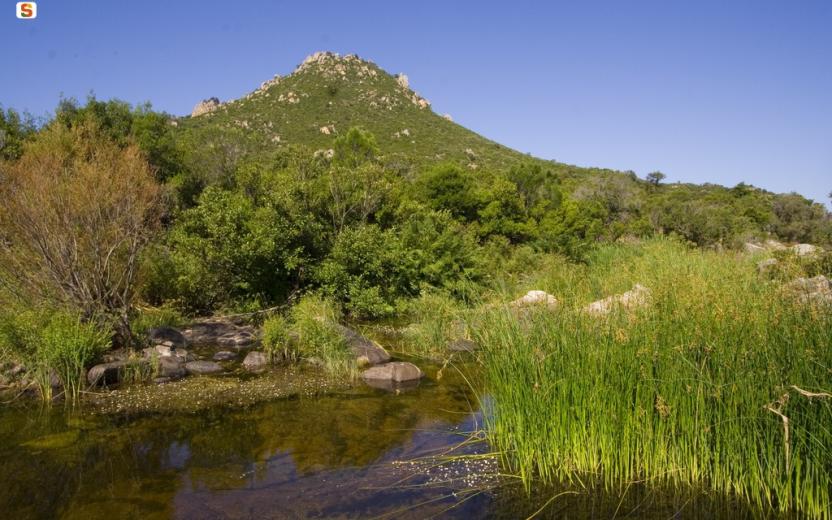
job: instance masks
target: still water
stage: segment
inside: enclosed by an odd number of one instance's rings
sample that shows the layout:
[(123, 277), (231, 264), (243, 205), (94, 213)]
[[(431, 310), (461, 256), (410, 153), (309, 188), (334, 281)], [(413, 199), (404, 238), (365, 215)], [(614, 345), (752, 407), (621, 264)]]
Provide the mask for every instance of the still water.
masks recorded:
[[(526, 518), (548, 502), (541, 518), (736, 518), (748, 515), (739, 506), (703, 497), (660, 495), (635, 487), (616, 497), (569, 488), (542, 491), (528, 497), (512, 478), (498, 477), (498, 461), (485, 455), (489, 447), (475, 436), (481, 425), (481, 414), (467, 382), (452, 374), (439, 381), (428, 377), (418, 388), (398, 394), (363, 387), (322, 397), (275, 400), (246, 407), (209, 408), (197, 412), (106, 414), (85, 410), (70, 414), (61, 406), (45, 409), (0, 407), (0, 518), (133, 519), (178, 518), (197, 519), (346, 518)], [(564, 491), (569, 492), (550, 502), (550, 498)]]

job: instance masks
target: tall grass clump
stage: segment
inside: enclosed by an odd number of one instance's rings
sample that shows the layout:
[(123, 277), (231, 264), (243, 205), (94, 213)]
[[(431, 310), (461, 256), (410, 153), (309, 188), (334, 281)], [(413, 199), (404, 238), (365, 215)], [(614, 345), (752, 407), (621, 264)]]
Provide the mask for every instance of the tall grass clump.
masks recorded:
[(290, 324), (284, 316), (278, 314), (274, 314), (265, 319), (262, 326), (262, 340), (263, 348), (272, 363), (280, 361), (294, 362), (298, 361), (299, 353), (290, 343), (291, 333)]
[(85, 385), (85, 368), (97, 359), (110, 345), (109, 334), (92, 322), (84, 322), (74, 315), (66, 312), (56, 312), (52, 313), (29, 311), (24, 311), (14, 316), (6, 315), (0, 320), (0, 341), (6, 354), (25, 364), (39, 389), (42, 400), (49, 401), (53, 399), (53, 376), (57, 377), (64, 389), (66, 402), (76, 403)]
[(290, 332), (287, 332), (287, 358), (305, 360), (321, 366), (326, 373), (336, 376), (354, 377), (357, 371), (356, 363), (347, 345), (344, 337), (337, 328), (341, 315), (339, 308), (332, 301), (314, 294), (310, 294), (303, 297), (288, 313), (288, 319)]
[(460, 339), (468, 339), (469, 331), (469, 324), (472, 314), (460, 301), (443, 292), (424, 292), (421, 296), (410, 303), (406, 316), (412, 323), (403, 331), (402, 346), (407, 354), (425, 358), (437, 359), (447, 354), (449, 342)]
[[(557, 311), (539, 310), (518, 316), (507, 309), (489, 311), (485, 326), (475, 331), (483, 352), (490, 407), (487, 426), (491, 442), (503, 455), (505, 464), (528, 484), (567, 482), (616, 490), (636, 481), (658, 486), (688, 486), (742, 497), (756, 507), (829, 519), (832, 468), (832, 309), (798, 304), (780, 290), (780, 284), (758, 276), (753, 263), (743, 256), (689, 249), (669, 240), (652, 240), (640, 246), (611, 245), (600, 248), (578, 272), (550, 272), (539, 276), (562, 302)], [(596, 298), (628, 289), (637, 282), (650, 288), (649, 304), (636, 309), (618, 309), (605, 316), (592, 316), (582, 308)]]

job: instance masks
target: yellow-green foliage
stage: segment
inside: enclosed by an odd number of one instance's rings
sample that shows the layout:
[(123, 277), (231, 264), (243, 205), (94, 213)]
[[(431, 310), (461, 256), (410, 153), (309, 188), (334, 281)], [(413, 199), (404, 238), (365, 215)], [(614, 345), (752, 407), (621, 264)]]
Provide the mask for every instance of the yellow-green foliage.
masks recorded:
[[(781, 293), (779, 284), (757, 275), (753, 257), (692, 250), (671, 241), (653, 240), (641, 245), (613, 245), (600, 248), (586, 266), (553, 268), (537, 274), (536, 281), (562, 301), (557, 311), (539, 309), (519, 316), (504, 309), (491, 310), (476, 338), (482, 343), (492, 408), (488, 416), (489, 437), (509, 467), (525, 480), (595, 482), (614, 489), (637, 481), (660, 485), (689, 485), (741, 496), (757, 506), (828, 518), (832, 477), (832, 397), (808, 397), (800, 390), (816, 393), (831, 392), (832, 314), (829, 308), (802, 306)], [(651, 289), (649, 305), (634, 309), (619, 309), (604, 317), (590, 316), (582, 307), (597, 298), (630, 289), (637, 282)]]

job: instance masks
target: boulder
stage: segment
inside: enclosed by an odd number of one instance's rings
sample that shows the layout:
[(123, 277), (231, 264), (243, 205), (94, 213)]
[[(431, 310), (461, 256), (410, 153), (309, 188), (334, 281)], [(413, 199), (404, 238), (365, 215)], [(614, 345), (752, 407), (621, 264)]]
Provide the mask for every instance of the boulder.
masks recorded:
[(471, 340), (467, 339), (457, 339), (449, 342), (448, 346), (448, 350), (452, 352), (471, 352), (475, 351), (480, 347), (477, 343)]
[(236, 353), (228, 351), (218, 351), (213, 356), (213, 361), (229, 361), (234, 359), (238, 356)]
[(518, 307), (534, 305), (545, 305), (551, 308), (557, 306), (558, 300), (553, 296), (541, 290), (530, 290), (523, 296), (511, 302), (512, 305)]
[(157, 327), (149, 330), (147, 334), (149, 340), (152, 345), (160, 345), (172, 348), (184, 348), (187, 343), (185, 336), (177, 329), (170, 327)]
[(755, 253), (762, 252), (766, 250), (766, 248), (760, 245), (755, 243), (748, 242), (744, 244), (744, 248), (747, 253)]
[(778, 265), (779, 261), (774, 258), (768, 258), (757, 263), (757, 269), (759, 274), (765, 274), (776, 266)]
[(374, 387), (389, 390), (395, 389), (402, 385), (416, 385), (425, 374), (418, 367), (408, 362), (391, 362), (372, 367), (362, 372), (362, 377), (367, 384)]
[(183, 377), (187, 374), (182, 362), (176, 356), (165, 356), (159, 358), (158, 361), (156, 374), (157, 378), (166, 378), (169, 380), (178, 379)]
[(212, 361), (201, 361), (193, 361), (186, 363), (184, 367), (188, 374), (195, 375), (207, 375), (220, 373), (224, 371), (223, 367), (217, 363)]
[(810, 256), (818, 253), (819, 249), (818, 247), (810, 244), (797, 244), (789, 248), (796, 256), (801, 257)]
[(182, 334), (190, 344), (199, 345), (214, 345), (221, 344), (225, 346), (234, 347), (246, 345), (253, 343), (256, 339), (255, 329), (248, 325), (242, 325), (228, 319), (210, 319), (194, 323), (183, 329)]
[(822, 275), (819, 275), (812, 278), (799, 278), (783, 286), (783, 290), (787, 293), (797, 297), (800, 302), (810, 304), (832, 304), (832, 282)]
[(787, 249), (785, 245), (778, 241), (769, 239), (765, 241), (764, 245), (767, 249), (775, 251), (783, 250)]
[(650, 293), (649, 289), (637, 283), (631, 290), (618, 295), (614, 295), (598, 301), (590, 303), (585, 309), (588, 313), (598, 316), (606, 315), (616, 308), (631, 309), (646, 305), (649, 299)]
[(255, 351), (251, 351), (246, 356), (243, 362), (243, 366), (247, 371), (254, 372), (260, 372), (266, 369), (269, 363), (268, 358), (263, 352)]
[(100, 385), (114, 385), (120, 382), (123, 369), (126, 366), (127, 362), (125, 360), (98, 364), (89, 369), (87, 373), (87, 380), (89, 384), (93, 386)]
[(145, 359), (156, 358), (172, 357), (183, 363), (188, 361), (192, 361), (196, 358), (186, 350), (181, 348), (176, 349), (163, 345), (159, 345), (143, 349), (143, 355)]
[(390, 359), (390, 355), (385, 349), (375, 342), (368, 339), (357, 332), (344, 326), (339, 324), (335, 324), (335, 328), (344, 338), (348, 346), (355, 357), (359, 366), (366, 365), (376, 365), (388, 362)]

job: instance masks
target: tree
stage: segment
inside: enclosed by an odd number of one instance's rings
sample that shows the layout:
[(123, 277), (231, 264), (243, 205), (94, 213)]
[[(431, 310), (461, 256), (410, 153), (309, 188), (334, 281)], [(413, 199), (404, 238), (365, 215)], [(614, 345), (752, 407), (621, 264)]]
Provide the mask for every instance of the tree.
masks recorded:
[(0, 212), (0, 284), (29, 305), (44, 304), (78, 310), (86, 320), (99, 320), (113, 325), (122, 340), (130, 338), (129, 316), (137, 278), (139, 254), (157, 226), (160, 191), (143, 153), (134, 145), (121, 146), (104, 136), (96, 123), (84, 122), (71, 128), (58, 124), (51, 125), (25, 146), (21, 157), (17, 162), (0, 164), (0, 199), (4, 200)]
[(4, 111), (0, 108), (0, 160), (14, 160), (18, 158), (22, 152), (23, 143), (34, 134), (36, 127), (34, 120), (30, 115), (26, 114), (22, 116), (12, 109)]
[(657, 187), (666, 177), (666, 175), (659, 171), (655, 171), (650, 173), (645, 177), (647, 181)]

